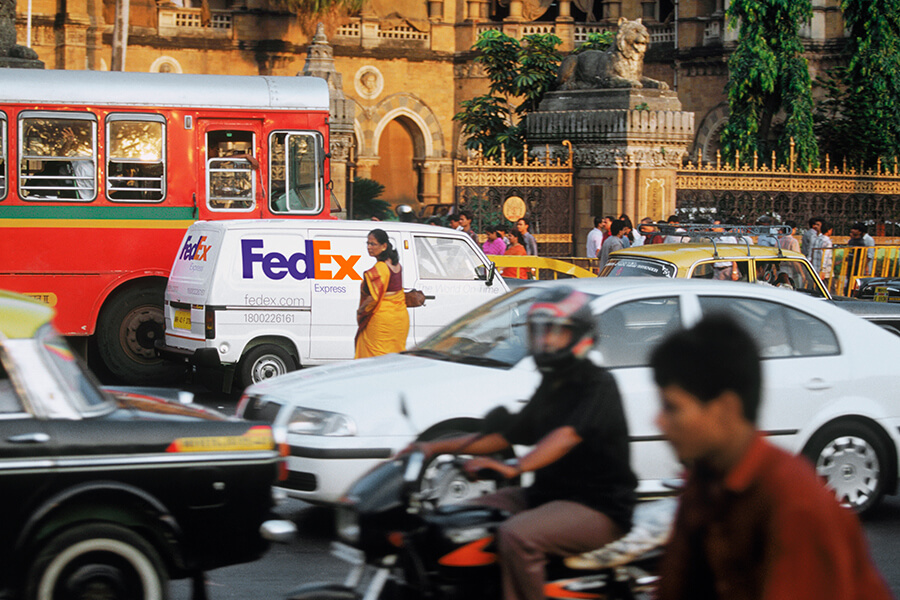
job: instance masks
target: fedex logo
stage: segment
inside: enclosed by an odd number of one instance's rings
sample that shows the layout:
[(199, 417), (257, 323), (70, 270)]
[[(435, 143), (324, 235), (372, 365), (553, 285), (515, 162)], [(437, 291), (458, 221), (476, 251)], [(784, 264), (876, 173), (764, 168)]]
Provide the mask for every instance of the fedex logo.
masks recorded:
[(208, 252), (213, 246), (204, 243), (208, 236), (200, 236), (196, 243), (191, 243), (192, 236), (188, 236), (180, 253), (179, 259), (184, 260), (191, 260), (206, 261)]
[[(361, 280), (361, 275), (353, 268), (362, 255), (343, 256), (336, 254), (324, 254), (331, 249), (331, 242), (326, 240), (306, 240), (304, 251), (286, 256), (279, 252), (263, 252), (264, 241), (260, 239), (245, 239), (241, 241), (242, 251), (242, 278), (253, 279), (254, 264), (259, 263), (265, 277), (278, 281), (288, 275), (299, 281), (311, 278), (319, 280), (338, 280), (342, 279)], [(335, 271), (325, 269), (333, 261)]]

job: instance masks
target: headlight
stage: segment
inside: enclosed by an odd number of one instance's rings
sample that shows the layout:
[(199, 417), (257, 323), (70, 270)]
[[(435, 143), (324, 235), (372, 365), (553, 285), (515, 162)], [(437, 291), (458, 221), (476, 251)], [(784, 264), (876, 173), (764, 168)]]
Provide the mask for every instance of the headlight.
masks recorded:
[(337, 536), (346, 543), (353, 545), (358, 544), (360, 537), (360, 530), (358, 518), (358, 514), (355, 510), (345, 507), (337, 507), (335, 515), (335, 523)]
[(328, 436), (351, 436), (356, 435), (356, 426), (351, 418), (342, 414), (312, 409), (298, 407), (293, 410), (287, 426), (288, 432), (298, 434)]

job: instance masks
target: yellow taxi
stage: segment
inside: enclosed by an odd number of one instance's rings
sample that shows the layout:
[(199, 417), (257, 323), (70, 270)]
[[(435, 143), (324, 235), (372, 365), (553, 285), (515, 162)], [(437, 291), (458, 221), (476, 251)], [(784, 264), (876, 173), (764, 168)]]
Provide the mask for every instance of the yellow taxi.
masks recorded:
[[(608, 261), (600, 272), (600, 277), (630, 277), (639, 276), (740, 281), (765, 284), (792, 289), (815, 297), (831, 299), (831, 295), (811, 265), (802, 254), (770, 246), (757, 245), (750, 242), (748, 235), (770, 235), (776, 228), (692, 225), (680, 225), (666, 233), (692, 240), (686, 243), (650, 244), (612, 252)], [(722, 232), (721, 227), (728, 227), (728, 232)]]

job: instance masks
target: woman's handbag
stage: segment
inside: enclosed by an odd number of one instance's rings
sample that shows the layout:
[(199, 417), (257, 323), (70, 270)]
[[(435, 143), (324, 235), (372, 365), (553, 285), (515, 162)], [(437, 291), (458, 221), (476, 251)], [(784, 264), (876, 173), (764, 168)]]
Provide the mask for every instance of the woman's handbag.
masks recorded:
[(411, 308), (423, 306), (426, 298), (424, 292), (416, 289), (413, 289), (408, 291), (404, 291), (405, 297), (405, 302), (407, 307)]

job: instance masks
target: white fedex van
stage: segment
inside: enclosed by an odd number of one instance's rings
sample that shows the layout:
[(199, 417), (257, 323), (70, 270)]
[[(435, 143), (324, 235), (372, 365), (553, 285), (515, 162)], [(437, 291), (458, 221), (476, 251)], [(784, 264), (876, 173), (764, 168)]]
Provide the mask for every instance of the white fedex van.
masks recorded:
[(375, 263), (366, 250), (367, 233), (376, 227), (385, 230), (398, 252), (403, 270), (403, 287), (420, 289), (426, 294), (426, 305), (410, 309), (410, 328), (407, 346), (412, 347), (455, 318), (509, 289), (501, 276), (495, 277), (494, 265), (467, 234), (446, 228), (420, 224), (362, 221), (228, 220), (195, 223), (188, 229), (173, 264), (165, 295), (166, 343), (157, 345), (160, 354), (170, 359), (185, 360), (202, 366), (227, 366), (226, 386), (236, 370), (244, 386), (305, 366), (353, 358), (357, 310), (363, 273)]

